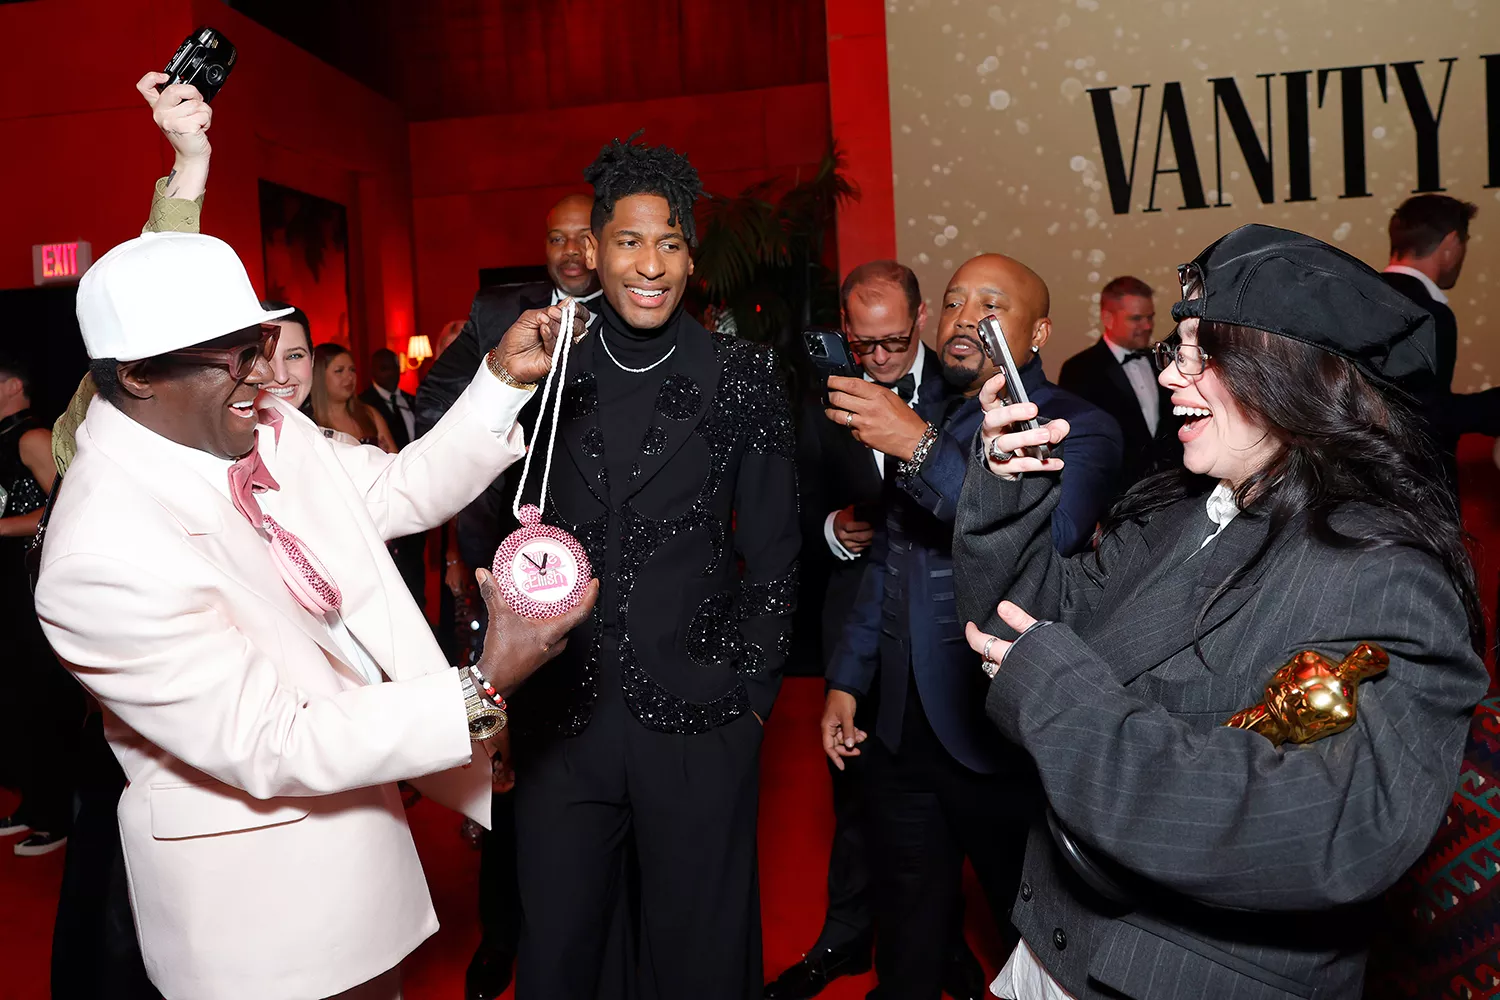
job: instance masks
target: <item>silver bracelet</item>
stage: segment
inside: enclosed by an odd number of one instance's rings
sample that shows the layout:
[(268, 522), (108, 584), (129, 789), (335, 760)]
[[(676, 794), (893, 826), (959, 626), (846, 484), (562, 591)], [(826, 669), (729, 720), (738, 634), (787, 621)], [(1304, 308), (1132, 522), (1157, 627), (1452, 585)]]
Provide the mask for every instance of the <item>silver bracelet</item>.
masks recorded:
[(897, 475), (903, 478), (910, 478), (916, 475), (925, 461), (938, 437), (938, 430), (933, 424), (928, 423), (909, 460), (903, 460), (898, 463)]

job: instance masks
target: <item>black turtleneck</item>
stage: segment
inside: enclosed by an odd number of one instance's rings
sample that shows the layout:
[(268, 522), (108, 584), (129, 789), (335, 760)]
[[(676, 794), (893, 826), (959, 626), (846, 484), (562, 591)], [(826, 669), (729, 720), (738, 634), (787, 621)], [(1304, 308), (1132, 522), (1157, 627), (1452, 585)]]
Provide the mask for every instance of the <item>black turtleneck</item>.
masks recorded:
[(620, 366), (643, 368), (662, 359), (676, 344), (682, 313), (681, 305), (665, 323), (657, 329), (642, 330), (629, 325), (613, 308), (603, 295), (596, 300), (602, 317), (600, 336), (593, 346), (600, 407), (600, 425), (604, 436), (606, 469), (613, 503), (618, 503), (631, 482), (631, 470), (639, 461), (643, 439), (652, 422), (655, 403), (661, 384), (671, 368), (670, 362), (660, 364), (645, 373), (625, 372)]
[[(662, 382), (672, 369), (672, 361), (664, 362), (646, 372), (625, 372), (619, 365), (640, 369), (659, 361), (676, 345), (682, 313), (681, 305), (660, 328), (645, 330), (635, 328), (624, 321), (603, 296), (596, 300), (603, 320), (593, 346), (599, 405), (599, 422), (604, 438), (604, 457), (611, 507), (619, 507), (633, 481), (632, 473), (640, 461), (644, 439), (655, 418), (655, 404)], [(617, 573), (621, 556), (621, 536), (617, 516), (612, 510), (606, 541), (606, 565), (600, 575), (602, 589), (599, 602), (602, 626), (611, 638), (617, 625)]]

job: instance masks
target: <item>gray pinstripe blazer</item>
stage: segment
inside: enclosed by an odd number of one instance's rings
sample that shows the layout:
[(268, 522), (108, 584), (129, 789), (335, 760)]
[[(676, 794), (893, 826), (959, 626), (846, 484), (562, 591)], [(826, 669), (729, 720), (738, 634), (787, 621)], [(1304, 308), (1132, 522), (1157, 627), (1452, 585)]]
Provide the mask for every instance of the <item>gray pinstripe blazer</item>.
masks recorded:
[[(1011, 920), (1053, 976), (1077, 998), (1260, 1000), (1358, 998), (1363, 976), (1362, 904), (1381, 894), (1422, 853), (1453, 794), (1471, 709), (1487, 690), (1487, 671), (1469, 646), (1464, 608), (1439, 563), (1411, 549), (1344, 550), (1328, 547), (1292, 525), (1255, 570), (1212, 604), (1201, 628), (1204, 664), (1193, 651), (1193, 621), (1214, 590), (1267, 537), (1265, 521), (1244, 512), (1201, 552), (1197, 547), (1213, 530), (1200, 498), (1186, 500), (1106, 538), (1098, 553), (1063, 559), (1047, 543), (1048, 515), (1056, 500), (1055, 476), (999, 480), (976, 457), (967, 477), (956, 524), (955, 569), (960, 614), (995, 635), (1014, 636), (994, 613), (1005, 596), (1049, 624), (1032, 630), (1012, 648), (986, 697), (990, 720), (1035, 758), (1050, 806), (1079, 840), (1118, 868), (1131, 887), (1132, 907), (1113, 906), (1087, 889), (1061, 858), (1044, 826), (1033, 831)], [(1231, 714), (1260, 700), (1269, 676), (1298, 650), (1312, 647), (1339, 659), (1362, 640), (1379, 642), (1391, 656), (1388, 674), (1361, 685), (1356, 726), (1321, 742), (1278, 748), (1258, 734), (1221, 725)], [(1370, 515), (1350, 508), (1334, 518), (1342, 528)]]

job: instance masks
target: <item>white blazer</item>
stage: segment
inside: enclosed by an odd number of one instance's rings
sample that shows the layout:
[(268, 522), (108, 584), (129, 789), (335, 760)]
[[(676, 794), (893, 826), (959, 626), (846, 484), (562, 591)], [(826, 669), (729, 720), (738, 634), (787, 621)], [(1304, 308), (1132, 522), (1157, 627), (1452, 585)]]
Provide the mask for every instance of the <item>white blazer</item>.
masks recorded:
[(501, 386), (484, 369), (436, 428), (397, 454), (333, 444), (304, 416), (264, 393), (256, 403), (283, 413), (280, 438), (261, 428), (260, 451), (277, 482), (276, 517), (320, 558), (342, 591), (344, 621), (390, 681), (370, 686), (344, 661), (325, 624), (294, 601), (271, 561), (268, 545), (225, 497), (184, 461), (182, 450), (97, 398), (77, 434), (78, 448), (51, 518), (36, 598), (37, 611), (54, 649), (105, 710), (106, 733), (130, 783), (118, 805), (128, 883), (146, 970), (168, 1000), (312, 1000), (337, 994), (394, 967), (438, 926), (394, 781), (418, 778), (422, 791), (488, 825), (490, 768), (471, 748), (457, 670), (451, 670), (382, 542), (444, 523), (524, 451), (514, 417), (528, 394)]

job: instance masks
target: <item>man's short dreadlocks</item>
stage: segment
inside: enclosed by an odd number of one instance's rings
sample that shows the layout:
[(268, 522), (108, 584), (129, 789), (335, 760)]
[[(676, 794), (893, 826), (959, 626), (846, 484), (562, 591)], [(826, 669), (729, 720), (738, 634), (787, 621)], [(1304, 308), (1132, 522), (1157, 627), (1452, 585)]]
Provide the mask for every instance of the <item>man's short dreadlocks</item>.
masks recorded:
[(697, 246), (694, 205), (703, 192), (698, 173), (685, 156), (665, 146), (650, 146), (634, 143), (643, 133), (644, 129), (636, 132), (623, 142), (616, 138), (602, 148), (597, 158), (584, 172), (584, 178), (593, 185), (595, 193), (590, 225), (597, 235), (611, 218), (617, 201), (630, 195), (647, 194), (665, 197), (669, 207), (668, 225), (680, 224), (690, 246)]

